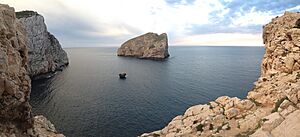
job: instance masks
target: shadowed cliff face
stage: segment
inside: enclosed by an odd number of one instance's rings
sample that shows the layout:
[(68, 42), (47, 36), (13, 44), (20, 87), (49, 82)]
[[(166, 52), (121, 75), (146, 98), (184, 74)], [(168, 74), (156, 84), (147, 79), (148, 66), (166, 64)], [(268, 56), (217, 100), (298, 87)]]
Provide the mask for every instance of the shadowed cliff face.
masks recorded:
[(18, 22), (15, 16), (14, 9), (6, 5), (0, 5), (0, 57), (0, 116), (0, 132), (13, 132), (13, 129), (9, 129), (12, 127), (5, 127), (8, 125), (13, 125), (17, 126), (21, 129), (26, 129), (32, 127), (33, 121), (31, 112), (31, 108), (28, 102), (31, 88), (29, 75), (28, 77), (27, 72), (28, 53), (26, 45), (27, 41), (26, 36), (26, 31), (22, 25)]
[(63, 69), (63, 67), (67, 66), (69, 62), (68, 59), (67, 54), (62, 48), (58, 40), (51, 34), (47, 31), (47, 29), (43, 16), (42, 16), (35, 12), (31, 11), (23, 11), (21, 12), (17, 12), (18, 18), (19, 16), (19, 21), (25, 26), (28, 38), (29, 61), (28, 70), (30, 76), (33, 77), (40, 75), (54, 72), (54, 71)]
[(300, 87), (300, 32), (299, 25), (300, 13), (285, 12), (283, 16), (274, 18), (271, 22), (264, 26), (263, 37), (266, 51), (261, 66), (261, 76), (254, 84), (253, 90), (249, 91), (246, 99), (241, 99), (234, 97), (223, 96), (204, 105), (198, 105), (188, 108), (185, 113), (174, 118), (167, 126), (160, 130), (150, 133), (143, 134), (144, 137), (148, 136), (152, 137), (161, 136), (201, 136), (205, 137), (210, 136), (234, 136), (267, 137), (280, 137), (285, 136), (292, 137), (296, 137), (300, 135)]
[(28, 67), (28, 57), (27, 42), (26, 31), (23, 25), (16, 18), (14, 8), (8, 6), (0, 4), (0, 109), (0, 136), (3, 137), (35, 137), (40, 136), (63, 137), (63, 134), (58, 134), (53, 125), (45, 117), (41, 116), (34, 117), (32, 116), (31, 107), (29, 103), (29, 99), (31, 88), (31, 81), (27, 71)]
[(127, 41), (123, 44), (121, 46), (118, 50), (117, 53), (118, 56), (129, 56), (141, 58), (150, 59), (163, 59), (169, 57), (168, 48), (168, 42), (167, 35), (168, 34), (164, 33), (160, 35), (153, 33), (148, 33), (146, 34), (145, 34), (129, 40)]

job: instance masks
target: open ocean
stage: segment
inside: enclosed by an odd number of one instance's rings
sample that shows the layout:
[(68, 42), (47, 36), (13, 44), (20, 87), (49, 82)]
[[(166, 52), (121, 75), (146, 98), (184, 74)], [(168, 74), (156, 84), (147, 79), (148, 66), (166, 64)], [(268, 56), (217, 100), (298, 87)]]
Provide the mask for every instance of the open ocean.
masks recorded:
[[(30, 102), (33, 107), (33, 111), (35, 115), (41, 114), (46, 116), (56, 127), (60, 132), (70, 137), (131, 137), (139, 135), (145, 132), (151, 132), (162, 128), (176, 116), (184, 113), (186, 109), (193, 105), (202, 104), (215, 99), (219, 96), (225, 95), (245, 98), (247, 94), (260, 74), (260, 66), (264, 51), (264, 47), (173, 47), (169, 47), (170, 58), (164, 61), (156, 61), (116, 56), (116, 52), (117, 48), (73, 48), (65, 49), (69, 56), (70, 64), (64, 71), (49, 79), (32, 81), (32, 90)], [(127, 72), (127, 79), (123, 80), (119, 79), (118, 74), (122, 72)]]

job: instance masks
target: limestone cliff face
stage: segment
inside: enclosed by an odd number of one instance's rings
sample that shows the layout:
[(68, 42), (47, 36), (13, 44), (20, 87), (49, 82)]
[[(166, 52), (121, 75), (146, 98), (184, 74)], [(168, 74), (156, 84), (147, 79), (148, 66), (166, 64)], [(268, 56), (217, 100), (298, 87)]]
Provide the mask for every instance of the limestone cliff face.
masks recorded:
[(0, 127), (0, 132), (4, 132), (9, 131), (9, 127), (6, 127), (6, 125), (17, 124), (25, 129), (32, 127), (33, 121), (31, 112), (31, 108), (28, 102), (29, 100), (31, 86), (30, 83), (30, 79), (27, 74), (28, 51), (26, 45), (27, 41), (26, 36), (26, 31), (23, 27), (17, 20), (15, 17), (14, 9), (6, 5), (0, 5), (0, 69)]
[(299, 24), (296, 24), (297, 20), (300, 21), (300, 14), (298, 13), (285, 12), (284, 16), (279, 17), (275, 18), (268, 24), (264, 26), (263, 35), (263, 40), (265, 45), (266, 51), (262, 64), (262, 75), (266, 75), (270, 73), (281, 72), (287, 73), (291, 73), (300, 69), (300, 33)]
[(61, 70), (64, 67), (69, 64), (68, 58), (66, 53), (62, 48), (58, 40), (50, 33), (47, 30), (46, 24), (44, 22), (44, 17), (35, 12), (31, 11), (23, 11), (21, 12), (17, 12), (16, 14), (19, 19), (20, 22), (25, 25), (26, 30), (28, 38), (28, 44), (27, 42), (28, 47), (29, 59), (28, 71), (30, 76), (32, 77), (53, 72), (57, 70)]
[[(14, 8), (8, 6), (0, 4), (0, 109), (0, 137), (10, 137), (14, 136), (21, 137), (44, 135), (50, 134), (57, 135), (56, 131), (40, 132), (36, 129), (44, 129), (49, 124), (44, 122), (38, 123), (36, 122), (40, 117), (35, 118), (32, 116), (31, 107), (29, 103), (29, 99), (31, 88), (31, 82), (30, 78), (27, 74), (28, 62), (28, 56), (26, 31), (24, 27), (16, 18)], [(36, 126), (38, 125), (44, 125), (42, 126)]]
[(190, 107), (184, 114), (176, 117), (163, 129), (150, 133), (146, 133), (142, 135), (144, 137), (149, 136), (153, 137), (158, 136), (166, 137), (187, 136), (201, 136), (205, 137), (210, 136), (239, 136), (262, 137), (296, 137), (300, 135), (300, 87), (300, 71), (299, 67), (300, 45), (300, 13), (285, 12), (283, 16), (274, 18), (270, 23), (264, 26), (263, 37), (266, 51), (262, 62), (261, 69), (262, 72), (260, 77), (254, 84), (253, 90), (249, 91), (248, 95), (246, 99), (241, 99), (234, 97), (223, 96), (204, 105), (198, 105)]
[(169, 57), (168, 46), (168, 42), (167, 35), (168, 34), (164, 33), (160, 35), (153, 33), (148, 33), (146, 34), (145, 34), (129, 40), (127, 41), (123, 44), (121, 46), (118, 50), (117, 53), (118, 56), (129, 56), (141, 58), (150, 59), (163, 59)]
[[(299, 72), (300, 68), (300, 30), (297, 26), (296, 22), (300, 19), (300, 13), (285, 12), (283, 16), (275, 18), (269, 23), (264, 26), (263, 34), (263, 38), (266, 50), (262, 64), (261, 68), (262, 72), (260, 80), (256, 82), (257, 90), (248, 93), (248, 97), (255, 99), (259, 102), (266, 104), (271, 104), (279, 98), (281, 98), (287, 95), (290, 96), (290, 100), (297, 104), (297, 100), (295, 95), (298, 89), (294, 89), (295, 84), (300, 84), (296, 82), (300, 76)], [(271, 85), (271, 83), (275, 83), (273, 85), (275, 88), (268, 87), (269, 90), (274, 89), (274, 91), (264, 92), (259, 87), (263, 87), (267, 88), (268, 85)], [(291, 76), (294, 80), (287, 78), (287, 76)], [(286, 83), (290, 82), (290, 84)]]

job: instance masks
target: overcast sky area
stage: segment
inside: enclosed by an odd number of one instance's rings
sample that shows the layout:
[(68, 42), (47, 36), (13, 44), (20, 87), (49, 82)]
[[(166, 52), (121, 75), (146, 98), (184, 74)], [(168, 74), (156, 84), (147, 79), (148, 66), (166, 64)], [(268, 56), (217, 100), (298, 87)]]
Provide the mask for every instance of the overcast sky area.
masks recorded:
[(7, 4), (15, 8), (16, 11), (27, 10), (33, 10), (38, 12), (44, 16), (49, 31), (55, 35), (59, 40), (63, 47), (83, 47), (118, 46), (130, 38), (149, 32), (161, 33), (166, 32), (169, 37), (169, 45), (174, 46), (195, 45), (254, 46), (263, 46), (261, 35), (263, 25), (271, 21), (272, 18), (281, 15), (286, 11), (300, 11), (300, 0), (0, 0), (0, 3)]

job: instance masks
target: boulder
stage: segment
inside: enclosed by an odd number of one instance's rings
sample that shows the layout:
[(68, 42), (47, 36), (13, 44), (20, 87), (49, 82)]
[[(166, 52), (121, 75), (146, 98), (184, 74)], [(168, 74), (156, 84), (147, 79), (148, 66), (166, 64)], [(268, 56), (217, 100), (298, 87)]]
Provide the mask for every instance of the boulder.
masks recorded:
[(298, 137), (300, 134), (300, 110), (296, 110), (298, 111), (295, 111), (286, 117), (286, 118), (281, 124), (271, 131), (272, 136), (275, 137)]
[(126, 73), (120, 73), (119, 76), (120, 79), (126, 79)]
[(266, 131), (270, 131), (275, 128), (279, 125), (281, 124), (281, 122), (285, 119), (277, 112), (273, 113), (272, 114), (267, 116), (263, 118), (264, 124), (263, 122), (262, 130)]

